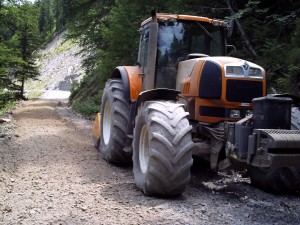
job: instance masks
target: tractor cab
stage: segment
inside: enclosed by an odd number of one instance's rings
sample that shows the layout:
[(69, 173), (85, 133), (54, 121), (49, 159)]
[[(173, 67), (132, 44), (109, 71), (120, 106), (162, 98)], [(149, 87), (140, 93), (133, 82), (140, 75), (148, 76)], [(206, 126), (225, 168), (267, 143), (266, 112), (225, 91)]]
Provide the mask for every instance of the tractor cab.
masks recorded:
[[(143, 22), (140, 31), (141, 34), (138, 61), (141, 69), (145, 75), (144, 90), (163, 88), (175, 89), (176, 85), (176, 79), (178, 64), (181, 61), (194, 58), (210, 56), (226, 56), (226, 40), (225, 36), (226, 26), (225, 22), (209, 19), (204, 17), (184, 16), (160, 14), (156, 14), (156, 16)], [(149, 48), (149, 45), (156, 47)]]

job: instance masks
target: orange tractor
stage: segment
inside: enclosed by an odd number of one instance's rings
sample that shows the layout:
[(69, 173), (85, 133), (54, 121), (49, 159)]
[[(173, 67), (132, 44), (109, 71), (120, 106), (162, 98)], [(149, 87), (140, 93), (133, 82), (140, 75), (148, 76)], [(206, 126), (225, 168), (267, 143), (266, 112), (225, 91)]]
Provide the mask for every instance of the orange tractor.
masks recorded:
[[(120, 165), (133, 164), (134, 177), (137, 188), (147, 195), (173, 196), (183, 193), (190, 179), (190, 168), (193, 163), (193, 154), (209, 161), (211, 169), (220, 170), (231, 168), (244, 168), (248, 169), (252, 183), (264, 189), (276, 191), (289, 191), (299, 187), (299, 172), (296, 166), (300, 166), (300, 133), (298, 124), (295, 130), (291, 130), (291, 118), (299, 119), (291, 114), (292, 105), (299, 104), (299, 97), (288, 95), (266, 96), (266, 75), (263, 68), (253, 63), (240, 59), (227, 56), (226, 34), (228, 29), (227, 23), (218, 20), (194, 16), (162, 14), (153, 13), (152, 17), (142, 22), (140, 30), (140, 42), (137, 66), (121, 66), (116, 68), (107, 82), (102, 96), (101, 123), (98, 115), (98, 126), (94, 129), (95, 143), (102, 156), (107, 162)], [(295, 112), (299, 113), (298, 107)]]

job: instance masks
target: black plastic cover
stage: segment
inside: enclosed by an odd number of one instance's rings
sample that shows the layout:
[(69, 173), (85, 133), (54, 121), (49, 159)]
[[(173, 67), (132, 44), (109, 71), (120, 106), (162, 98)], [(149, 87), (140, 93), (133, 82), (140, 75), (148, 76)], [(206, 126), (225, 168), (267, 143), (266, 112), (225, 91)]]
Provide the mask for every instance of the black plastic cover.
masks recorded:
[(227, 80), (226, 87), (226, 99), (230, 102), (236, 102), (249, 103), (255, 98), (259, 97), (263, 95), (263, 83), (260, 81), (239, 80)]
[(264, 97), (253, 99), (253, 117), (254, 129), (285, 129), (289, 130), (291, 126), (291, 112), (292, 98), (279, 97), (267, 96)]
[(209, 99), (219, 99), (221, 98), (222, 88), (222, 74), (220, 65), (214, 62), (210, 61), (206, 61), (203, 68), (200, 80), (199, 91), (199, 96), (200, 98)]

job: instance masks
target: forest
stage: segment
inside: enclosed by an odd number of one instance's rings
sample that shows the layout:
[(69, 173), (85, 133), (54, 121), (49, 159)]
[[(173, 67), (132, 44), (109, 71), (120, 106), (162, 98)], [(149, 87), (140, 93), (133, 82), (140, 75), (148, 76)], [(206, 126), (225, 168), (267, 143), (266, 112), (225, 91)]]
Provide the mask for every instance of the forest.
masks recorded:
[(125, 0), (38, 0), (34, 1), (14, 0), (0, 0), (0, 108), (16, 99), (25, 99), (24, 92), (24, 83), (29, 80), (38, 78), (38, 68), (35, 64), (36, 50), (43, 47), (56, 33), (68, 29), (67, 38), (79, 43), (85, 56), (84, 64), (83, 64), (86, 75), (81, 83), (73, 86), (70, 101), (74, 108), (86, 114), (92, 114), (98, 111), (101, 103), (102, 90), (106, 81), (116, 66), (121, 65), (135, 65), (137, 60), (139, 35), (137, 31), (142, 21), (150, 16), (151, 9), (157, 12), (203, 16), (211, 18), (216, 18), (228, 21), (232, 27), (232, 34), (227, 43), (235, 46), (236, 50), (231, 56), (237, 57), (256, 63), (265, 68), (267, 75), (268, 93), (283, 93), (288, 92), (300, 96), (300, 1), (294, 0), (205, 0), (194, 1), (190, 0), (151, 0), (147, 1)]

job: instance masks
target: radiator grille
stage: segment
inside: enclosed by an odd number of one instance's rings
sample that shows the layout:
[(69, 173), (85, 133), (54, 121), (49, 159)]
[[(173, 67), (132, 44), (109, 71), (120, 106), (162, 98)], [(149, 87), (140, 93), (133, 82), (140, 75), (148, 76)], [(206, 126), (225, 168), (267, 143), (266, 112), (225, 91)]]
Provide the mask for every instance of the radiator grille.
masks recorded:
[(253, 81), (245, 80), (228, 80), (227, 83), (226, 93), (226, 97), (227, 101), (232, 102), (236, 102), (251, 103), (253, 98), (261, 97), (263, 94), (263, 87), (262, 82)]

